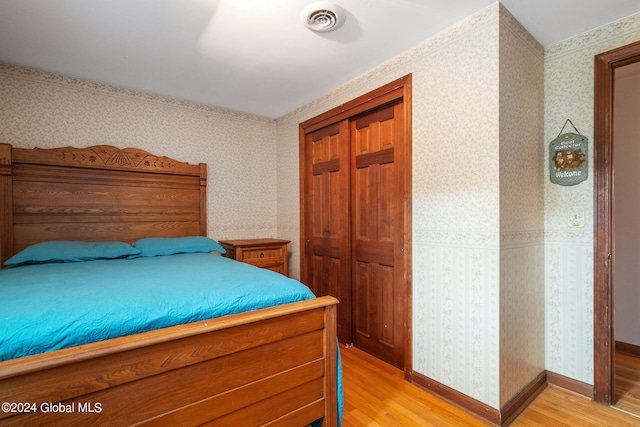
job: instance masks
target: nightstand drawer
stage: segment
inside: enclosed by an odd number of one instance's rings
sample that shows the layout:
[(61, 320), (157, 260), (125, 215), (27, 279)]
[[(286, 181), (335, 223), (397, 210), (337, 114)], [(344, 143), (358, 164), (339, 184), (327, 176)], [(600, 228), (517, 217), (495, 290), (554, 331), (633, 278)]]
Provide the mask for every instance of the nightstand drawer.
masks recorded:
[(291, 242), (287, 240), (271, 239), (247, 239), (245, 240), (220, 240), (219, 243), (223, 246), (226, 251), (225, 257), (230, 258), (256, 266), (278, 272), (284, 275), (288, 275), (288, 244)]
[(278, 248), (263, 247), (259, 248), (248, 248), (242, 250), (243, 254), (243, 262), (255, 262), (262, 263), (267, 262), (280, 261), (283, 257), (283, 247)]

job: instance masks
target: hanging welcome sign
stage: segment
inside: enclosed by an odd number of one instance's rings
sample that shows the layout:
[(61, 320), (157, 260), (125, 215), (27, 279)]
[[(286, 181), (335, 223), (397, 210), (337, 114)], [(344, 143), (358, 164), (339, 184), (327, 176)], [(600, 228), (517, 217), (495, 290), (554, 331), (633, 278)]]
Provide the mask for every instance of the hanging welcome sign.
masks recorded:
[[(557, 138), (549, 144), (549, 172), (551, 182), (559, 185), (568, 186), (579, 184), (587, 179), (588, 139), (580, 134), (571, 121), (568, 119)], [(573, 126), (577, 133), (561, 133), (568, 122)]]

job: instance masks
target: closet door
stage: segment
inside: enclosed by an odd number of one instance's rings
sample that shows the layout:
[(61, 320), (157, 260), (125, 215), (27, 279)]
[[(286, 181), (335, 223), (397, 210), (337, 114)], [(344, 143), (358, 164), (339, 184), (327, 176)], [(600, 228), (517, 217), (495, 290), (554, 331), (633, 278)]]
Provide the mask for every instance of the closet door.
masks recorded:
[(353, 339), (354, 345), (400, 368), (404, 368), (405, 311), (406, 290), (403, 267), (404, 253), (404, 169), (403, 110), (401, 101), (353, 118), (351, 123), (352, 165), (352, 257)]
[(411, 75), (407, 75), (299, 124), (301, 215), (301, 278), (318, 296), (329, 294), (338, 297), (338, 338), (341, 343), (352, 344), (373, 355), (404, 370), (408, 379), (411, 371), (410, 337), (411, 249)]
[(338, 312), (338, 340), (343, 343), (351, 344), (351, 320), (350, 223), (350, 207), (349, 186), (350, 182), (349, 161), (349, 123), (347, 119), (306, 134), (304, 138), (306, 159), (302, 159), (301, 172), (306, 174), (301, 199), (305, 257), (302, 272), (302, 281), (308, 285), (317, 296), (332, 295), (339, 299)]

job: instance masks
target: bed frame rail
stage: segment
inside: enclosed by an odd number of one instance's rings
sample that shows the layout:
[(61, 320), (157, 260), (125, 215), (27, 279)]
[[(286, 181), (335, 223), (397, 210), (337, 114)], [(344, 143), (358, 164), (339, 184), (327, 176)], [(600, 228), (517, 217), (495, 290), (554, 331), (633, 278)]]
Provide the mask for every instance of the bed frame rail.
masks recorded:
[(143, 425), (147, 426), (184, 425), (241, 426), (264, 425), (305, 425), (324, 417), (325, 426), (337, 426), (336, 369), (336, 353), (335, 326), (335, 297), (321, 298), (139, 334), (135, 338), (125, 337), (0, 363), (0, 388), (5, 402), (15, 403), (14, 411), (0, 411), (0, 423), (4, 426), (42, 425)]

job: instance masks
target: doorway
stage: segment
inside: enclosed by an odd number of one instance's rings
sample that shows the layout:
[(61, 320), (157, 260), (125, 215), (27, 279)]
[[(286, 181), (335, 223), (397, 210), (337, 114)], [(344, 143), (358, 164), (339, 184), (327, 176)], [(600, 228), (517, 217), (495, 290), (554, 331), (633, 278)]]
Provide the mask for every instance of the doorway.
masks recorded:
[(355, 346), (405, 371), (407, 377), (411, 368), (410, 347), (411, 325), (410, 321), (411, 245), (411, 75), (407, 75), (341, 106), (301, 123), (300, 130), (301, 280), (308, 285), (316, 295), (333, 295), (341, 301), (338, 307), (338, 338), (341, 343)]
[(632, 44), (595, 56), (595, 84), (594, 109), (595, 113), (594, 134), (594, 149), (595, 153), (594, 170), (595, 239), (594, 254), (594, 401), (611, 406), (615, 399), (615, 354), (613, 272), (614, 253), (613, 202), (613, 122), (614, 74), (617, 69), (640, 61), (640, 41)]
[(614, 128), (613, 155), (613, 241), (614, 249), (612, 282), (614, 303), (614, 405), (618, 408), (640, 415), (640, 335), (638, 306), (640, 308), (640, 267), (638, 261), (640, 250), (640, 188), (637, 184), (640, 180), (638, 168), (640, 161), (640, 123), (637, 119), (640, 114), (640, 61), (626, 66), (616, 68), (614, 74), (614, 89), (613, 124)]

